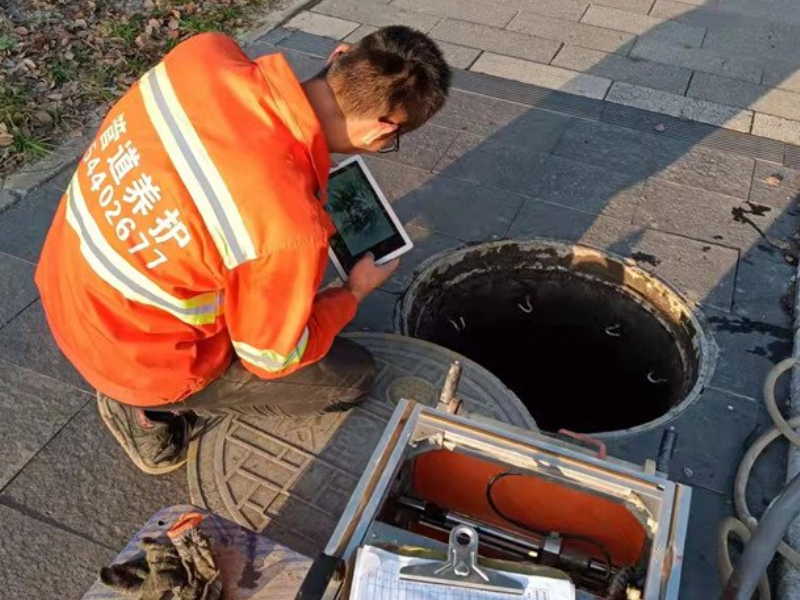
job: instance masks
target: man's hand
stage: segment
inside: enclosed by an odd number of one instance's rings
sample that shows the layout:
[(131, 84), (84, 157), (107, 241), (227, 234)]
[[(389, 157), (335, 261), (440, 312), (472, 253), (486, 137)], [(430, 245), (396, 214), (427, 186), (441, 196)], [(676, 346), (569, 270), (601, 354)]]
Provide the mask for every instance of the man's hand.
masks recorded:
[(395, 259), (383, 265), (376, 265), (372, 254), (368, 253), (357, 262), (350, 272), (348, 280), (344, 286), (355, 296), (359, 303), (370, 293), (385, 282), (389, 278), (399, 265), (399, 259)]

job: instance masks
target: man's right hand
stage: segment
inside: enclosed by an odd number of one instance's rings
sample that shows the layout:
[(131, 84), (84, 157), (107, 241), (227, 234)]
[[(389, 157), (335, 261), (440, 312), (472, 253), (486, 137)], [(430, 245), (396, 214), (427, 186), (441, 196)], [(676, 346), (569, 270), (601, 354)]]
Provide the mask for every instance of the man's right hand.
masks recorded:
[(345, 283), (345, 287), (355, 296), (359, 303), (370, 293), (381, 285), (389, 278), (399, 265), (399, 259), (395, 259), (383, 265), (376, 265), (372, 254), (368, 253), (357, 262), (350, 272), (348, 281)]

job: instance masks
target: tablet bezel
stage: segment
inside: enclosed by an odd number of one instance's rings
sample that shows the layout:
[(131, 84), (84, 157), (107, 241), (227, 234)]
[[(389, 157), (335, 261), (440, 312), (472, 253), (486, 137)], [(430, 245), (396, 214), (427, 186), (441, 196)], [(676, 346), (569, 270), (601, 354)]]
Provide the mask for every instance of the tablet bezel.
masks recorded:
[[(402, 246), (380, 257), (374, 258), (377, 265), (384, 264), (410, 251), (413, 247), (413, 243), (399, 219), (371, 173), (363, 157), (357, 155), (348, 158), (329, 170), (329, 179), (332, 179), (335, 173), (346, 168), (354, 163), (358, 165), (368, 182), (403, 242)], [(329, 244), (329, 256), (335, 268), (344, 281), (348, 279), (348, 274), (342, 265), (331, 244)], [(374, 247), (366, 249), (355, 258), (356, 262)], [(337, 229), (335, 235), (341, 236)], [(331, 220), (335, 227), (335, 222), (331, 216)]]

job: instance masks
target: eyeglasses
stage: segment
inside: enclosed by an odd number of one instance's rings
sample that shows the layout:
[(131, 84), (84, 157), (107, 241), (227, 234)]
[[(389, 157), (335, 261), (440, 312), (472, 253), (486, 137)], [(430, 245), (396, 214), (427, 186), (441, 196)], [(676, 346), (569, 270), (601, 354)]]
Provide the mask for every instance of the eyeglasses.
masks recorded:
[(392, 140), (388, 145), (378, 150), (378, 153), (387, 153), (398, 152), (400, 148), (400, 135), (399, 131), (396, 131)]

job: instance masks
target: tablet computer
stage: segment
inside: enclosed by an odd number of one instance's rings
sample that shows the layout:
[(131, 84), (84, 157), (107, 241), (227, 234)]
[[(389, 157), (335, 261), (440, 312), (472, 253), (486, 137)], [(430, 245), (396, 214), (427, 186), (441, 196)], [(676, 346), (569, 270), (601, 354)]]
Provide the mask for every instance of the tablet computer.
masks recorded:
[(383, 264), (409, 251), (414, 245), (393, 210), (360, 156), (354, 156), (344, 161), (332, 169), (329, 177), (327, 210), (336, 228), (336, 233), (331, 237), (329, 253), (332, 262), (343, 279), (347, 279), (350, 271), (357, 261), (368, 252), (372, 253), (377, 264)]

